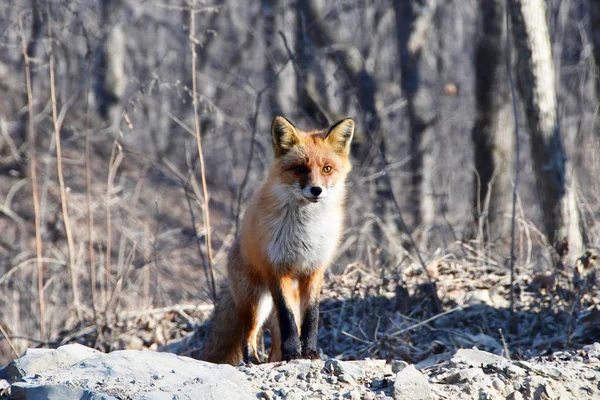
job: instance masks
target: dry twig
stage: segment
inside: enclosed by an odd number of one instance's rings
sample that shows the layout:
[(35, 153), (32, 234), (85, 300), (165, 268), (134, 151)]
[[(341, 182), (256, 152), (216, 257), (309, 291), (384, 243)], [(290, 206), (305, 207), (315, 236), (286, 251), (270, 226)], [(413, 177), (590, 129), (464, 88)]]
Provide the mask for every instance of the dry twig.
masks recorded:
[(111, 197), (115, 174), (123, 158), (123, 152), (119, 143), (115, 140), (109, 164), (109, 171), (107, 181), (106, 206), (107, 219), (106, 230), (107, 230), (106, 237), (106, 253), (104, 289), (105, 313), (108, 311), (109, 303), (109, 298), (111, 297), (109, 285), (110, 285), (111, 269), (111, 249), (112, 235), (111, 202)]
[(196, 70), (197, 56), (195, 48), (196, 44), (195, 33), (195, 16), (196, 10), (190, 6), (190, 30), (189, 34), (190, 42), (190, 48), (192, 56), (192, 95), (194, 114), (195, 133), (199, 157), (202, 186), (204, 205), (203, 210), (205, 230), (205, 240), (207, 251), (207, 261), (210, 274), (213, 299), (216, 299), (216, 288), (212, 260), (211, 231), (208, 193), (206, 180), (205, 165), (200, 132), (197, 89), (197, 81)]
[(6, 340), (14, 354), (16, 358), (19, 358), (19, 354), (16, 349), (11, 339), (4, 328), (2, 323), (0, 323), (0, 331)]
[(75, 309), (77, 318), (80, 322), (82, 318), (82, 311), (79, 296), (79, 287), (76, 269), (73, 238), (69, 217), (66, 191), (62, 165), (62, 151), (60, 133), (60, 127), (58, 119), (56, 95), (54, 71), (54, 61), (52, 27), (49, 5), (47, 5), (48, 25), (48, 42), (49, 62), (50, 84), (50, 89), (52, 109), (52, 117), (54, 132), (56, 140), (57, 173), (59, 182), (61, 207), (65, 232), (67, 241), (69, 263), (68, 263), (71, 280), (71, 286), (73, 293), (73, 305)]
[(46, 331), (45, 327), (46, 323), (44, 293), (44, 267), (42, 259), (43, 253), (41, 235), (40, 205), (38, 195), (38, 189), (37, 176), (34, 118), (33, 101), (30, 59), (28, 53), (22, 19), (18, 18), (22, 44), (22, 53), (24, 58), (27, 98), (28, 116), (29, 161), (32, 186), (32, 194), (34, 209), (35, 241), (36, 249), (37, 271), (37, 288), (39, 303), (40, 325), (40, 340), (46, 340)]

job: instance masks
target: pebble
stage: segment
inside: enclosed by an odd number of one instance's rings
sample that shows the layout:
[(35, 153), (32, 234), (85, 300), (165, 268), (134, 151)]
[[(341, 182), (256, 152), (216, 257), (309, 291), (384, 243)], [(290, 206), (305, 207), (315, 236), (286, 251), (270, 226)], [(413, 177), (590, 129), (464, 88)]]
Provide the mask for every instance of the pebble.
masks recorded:
[(263, 399), (270, 400), (274, 400), (274, 398), (273, 394), (269, 391), (264, 391), (260, 393), (260, 394)]
[(360, 400), (361, 398), (361, 396), (358, 390), (354, 389), (343, 394), (343, 398), (355, 400)]
[(505, 385), (503, 381), (497, 378), (495, 378), (492, 380), (492, 384), (494, 388), (498, 391), (502, 393), (504, 391), (505, 387)]
[(285, 375), (280, 373), (280, 374), (275, 375), (273, 379), (277, 382), (281, 382), (283, 379), (284, 381)]
[(515, 379), (513, 378), (523, 377), (527, 375), (527, 372), (522, 368), (515, 365), (511, 365), (506, 369), (506, 373), (510, 378)]
[(393, 361), (392, 362), (392, 371), (393, 373), (397, 373), (399, 372), (409, 365), (406, 361), (400, 360), (395, 360)]
[(376, 379), (371, 382), (370, 387), (373, 389), (380, 389), (385, 386), (385, 384), (383, 380)]
[(508, 396), (507, 395), (507, 400), (523, 400), (523, 396), (518, 390), (513, 392)]
[(352, 376), (352, 378), (357, 379), (363, 376), (364, 372), (362, 368), (357, 365), (335, 359), (330, 359), (325, 362), (325, 369), (330, 372), (337, 376), (343, 374), (348, 376)]
[(343, 383), (352, 384), (356, 384), (356, 382), (352, 376), (344, 374), (341, 374), (338, 376), (338, 380)]

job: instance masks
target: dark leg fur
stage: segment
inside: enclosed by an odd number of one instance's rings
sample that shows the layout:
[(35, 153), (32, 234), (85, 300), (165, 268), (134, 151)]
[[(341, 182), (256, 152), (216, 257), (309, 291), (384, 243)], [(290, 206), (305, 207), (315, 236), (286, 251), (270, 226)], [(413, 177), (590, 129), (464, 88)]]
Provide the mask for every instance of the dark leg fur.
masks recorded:
[(302, 349), (302, 357), (310, 359), (320, 359), (317, 344), (318, 329), (319, 313), (319, 307), (318, 302), (316, 303), (310, 304), (306, 311), (302, 325), (300, 338)]
[(280, 292), (275, 298), (275, 304), (278, 315), (279, 324), (281, 339), (281, 352), (283, 361), (288, 361), (294, 359), (300, 358), (301, 354), (301, 346), (298, 334), (298, 329), (293, 312), (286, 302), (282, 293)]

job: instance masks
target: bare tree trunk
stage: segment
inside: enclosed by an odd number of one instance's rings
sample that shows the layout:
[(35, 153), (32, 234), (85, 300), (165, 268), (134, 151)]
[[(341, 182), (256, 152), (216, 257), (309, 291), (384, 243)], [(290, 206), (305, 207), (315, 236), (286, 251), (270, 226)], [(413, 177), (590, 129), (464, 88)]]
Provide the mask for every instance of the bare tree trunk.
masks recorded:
[(546, 235), (550, 243), (557, 248), (559, 255), (565, 255), (570, 248), (571, 257), (580, 255), (582, 248), (582, 236), (579, 226), (579, 216), (574, 193), (568, 193), (572, 188), (568, 182), (569, 178), (565, 151), (559, 130), (553, 62), (543, 0), (509, 0), (514, 39), (518, 54), (518, 88), (524, 101), (531, 142), (531, 154)]
[[(31, 23), (31, 35), (26, 46), (27, 57), (31, 60), (36, 58), (37, 46), (44, 32), (45, 22), (42, 18), (43, 14), (40, 8), (38, 0), (32, 0), (31, 5), (32, 20)], [(15, 144), (20, 153), (24, 153), (26, 149), (26, 145), (28, 138), (28, 115), (25, 113), (21, 113), (19, 122), (19, 126), (17, 129), (18, 135), (15, 139)], [(27, 167), (26, 157), (21, 159), (20, 167), (22, 175), (26, 175)], [(32, 91), (34, 89), (36, 78), (36, 72), (37, 68), (32, 68), (30, 72), (31, 76)], [(27, 104), (27, 92), (23, 96), (23, 104)], [(25, 68), (22, 65), (22, 70)]]
[(434, 206), (424, 204), (423, 174), (428, 173), (424, 166), (424, 159), (427, 155), (423, 148), (432, 143), (432, 125), (435, 121), (435, 110), (432, 106), (432, 94), (422, 83), (421, 72), (419, 68), (421, 57), (438, 0), (427, 0), (423, 2), (408, 0), (398, 0), (393, 2), (395, 10), (397, 37), (400, 55), (401, 85), (403, 94), (407, 100), (407, 106), (410, 134), (410, 153), (411, 159), (410, 166), (412, 175), (411, 190), (409, 197), (409, 203), (412, 208), (412, 219), (410, 223), (413, 228), (421, 224), (423, 214), (431, 214)]
[(324, 126), (333, 123), (323, 103), (323, 100), (318, 91), (316, 79), (313, 69), (314, 69), (312, 39), (309, 35), (307, 27), (308, 23), (314, 21), (309, 1), (303, 0), (297, 0), (296, 6), (297, 12), (295, 47), (296, 51), (295, 56), (296, 60), (297, 90), (299, 108), (306, 114), (320, 125)]
[[(510, 102), (510, 93), (508, 85), (508, 76), (505, 63), (507, 52), (511, 50), (506, 48), (505, 9), (503, 0), (481, 0), (479, 5), (482, 34), (476, 50), (476, 87), (477, 117), (472, 133), (474, 148), (476, 179), (474, 202), (478, 224), (478, 236), (483, 236), (490, 241), (505, 237), (509, 230), (509, 221), (505, 216), (511, 205), (511, 190), (512, 186), (509, 166), (515, 137), (510, 131), (514, 123)], [(489, 225), (489, 230), (484, 228), (486, 220)]]
[(125, 91), (126, 81), (124, 66), (125, 62), (125, 34), (120, 24), (111, 25), (110, 20), (116, 6), (116, 0), (102, 0), (102, 17), (105, 26), (110, 26), (110, 29), (102, 45), (96, 79), (96, 98), (98, 110), (103, 119), (110, 121), (112, 126), (118, 122), (120, 110), (120, 101)]
[(600, 2), (597, 0), (589, 0), (590, 13), (591, 23), (593, 51), (596, 69), (596, 91), (598, 100), (600, 100)]
[[(265, 62), (264, 75), (265, 83), (268, 87), (267, 94), (267, 100), (272, 116), (279, 115), (290, 115), (294, 113), (296, 101), (295, 94), (297, 86), (292, 64), (285, 65), (288, 57), (279, 32), (282, 32), (288, 41), (293, 40), (293, 35), (289, 36), (289, 31), (293, 29), (295, 24), (289, 19), (294, 17), (289, 13), (289, 8), (279, 0), (262, 0), (262, 9), (264, 29), (265, 51)], [(285, 69), (280, 71), (283, 66)]]
[(335, 50), (329, 53), (348, 77), (351, 85), (356, 89), (356, 99), (362, 110), (363, 118), (362, 122), (364, 137), (359, 136), (353, 149), (354, 156), (362, 161), (368, 154), (370, 148), (375, 147), (385, 152), (385, 145), (382, 138), (375, 137), (381, 123), (375, 102), (375, 95), (377, 91), (376, 83), (374, 79), (365, 67), (363, 58), (359, 50), (351, 44), (343, 42), (333, 24), (327, 24), (327, 20), (322, 14), (325, 4), (322, 0), (306, 0), (303, 9), (311, 23), (311, 28), (306, 30), (311, 41), (316, 47), (321, 48), (328, 46), (334, 46)]
[[(358, 48), (344, 40), (340, 35), (335, 24), (329, 23), (324, 14), (326, 3), (322, 0), (308, 0), (303, 3), (303, 11), (311, 23), (310, 28), (306, 30), (309, 40), (318, 48), (328, 48), (334, 50), (327, 53), (331, 58), (341, 69), (347, 77), (361, 112), (361, 123), (352, 147), (352, 153), (355, 158), (360, 161), (363, 167), (373, 167), (379, 170), (385, 168), (386, 160), (386, 145), (381, 124), (381, 119), (376, 104), (377, 84), (373, 76), (367, 69), (362, 55)], [(382, 219), (389, 234), (396, 234), (403, 230), (402, 224), (398, 222), (391, 200), (394, 195), (390, 179), (377, 179), (374, 185), (374, 200), (372, 204), (373, 213)], [(375, 226), (373, 233), (375, 239), (379, 244), (384, 237), (379, 226)]]

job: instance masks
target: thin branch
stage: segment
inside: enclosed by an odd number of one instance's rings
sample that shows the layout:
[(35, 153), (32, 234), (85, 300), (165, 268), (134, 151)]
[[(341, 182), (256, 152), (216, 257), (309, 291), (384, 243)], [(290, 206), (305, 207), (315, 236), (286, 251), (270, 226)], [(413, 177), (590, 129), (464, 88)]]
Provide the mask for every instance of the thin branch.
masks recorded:
[(397, 335), (416, 329), (433, 321), (441, 317), (455, 312), (463, 309), (463, 306), (459, 306), (441, 313), (419, 322), (406, 328), (402, 329), (399, 330), (389, 335), (389, 336), (393, 336)]
[(82, 311), (79, 296), (79, 288), (75, 262), (75, 258), (73, 238), (70, 223), (68, 209), (67, 198), (62, 165), (62, 153), (59, 122), (57, 108), (54, 69), (54, 61), (52, 27), (52, 19), (50, 14), (49, 5), (47, 5), (48, 27), (48, 42), (49, 62), (50, 84), (50, 90), (52, 109), (52, 117), (54, 132), (56, 140), (57, 173), (59, 182), (60, 192), (60, 198), (63, 221), (67, 242), (69, 262), (68, 264), (71, 280), (71, 285), (73, 293), (73, 303), (78, 321), (82, 320)]
[(16, 358), (19, 358), (19, 355), (10, 337), (4, 328), (2, 323), (0, 323), (0, 331), (8, 343)]
[(10, 334), (4, 337), (7, 339), (14, 339), (25, 340), (41, 345), (50, 347), (55, 346), (60, 342), (49, 340), (41, 340), (37, 338), (27, 336), (23, 335)]
[(107, 181), (106, 206), (107, 219), (106, 230), (107, 228), (106, 241), (106, 254), (104, 291), (105, 309), (105, 315), (108, 310), (109, 302), (109, 298), (112, 297), (109, 286), (110, 284), (110, 278), (112, 273), (111, 268), (112, 221), (111, 216), (111, 209), (110, 205), (114, 179), (117, 170), (123, 158), (123, 154), (122, 149), (119, 143), (114, 141), (111, 157), (109, 163), (109, 171)]
[(45, 311), (44, 288), (44, 276), (43, 253), (41, 235), (41, 229), (40, 206), (38, 195), (38, 189), (36, 165), (36, 156), (35, 137), (33, 101), (30, 63), (22, 20), (20, 15), (19, 20), (19, 25), (22, 43), (22, 51), (25, 67), (28, 115), (28, 130), (29, 152), (29, 158), (32, 188), (32, 194), (34, 210), (35, 241), (36, 247), (37, 273), (37, 289), (39, 301), (40, 325), (40, 340), (46, 340), (46, 331), (45, 327), (46, 323)]
[(190, 30), (189, 34), (190, 42), (190, 48), (192, 56), (192, 95), (194, 115), (195, 134), (196, 138), (200, 165), (200, 169), (204, 204), (203, 210), (205, 231), (205, 240), (207, 251), (207, 260), (210, 273), (213, 299), (216, 299), (216, 288), (212, 260), (211, 230), (208, 192), (207, 187), (204, 158), (201, 139), (198, 107), (197, 84), (196, 68), (197, 58), (195, 42), (195, 9), (190, 8)]

